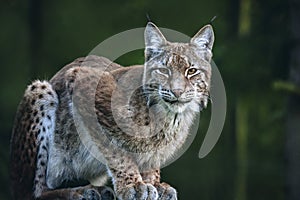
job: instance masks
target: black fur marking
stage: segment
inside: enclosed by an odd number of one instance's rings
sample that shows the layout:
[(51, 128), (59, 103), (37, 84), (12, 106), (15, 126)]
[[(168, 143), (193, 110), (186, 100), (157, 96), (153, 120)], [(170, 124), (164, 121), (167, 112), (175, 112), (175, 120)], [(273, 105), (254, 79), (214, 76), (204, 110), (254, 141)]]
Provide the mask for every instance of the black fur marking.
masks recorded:
[(36, 88), (36, 86), (34, 85), (31, 86), (31, 91), (35, 90)]
[(34, 98), (31, 102), (31, 105), (34, 105), (36, 101)]

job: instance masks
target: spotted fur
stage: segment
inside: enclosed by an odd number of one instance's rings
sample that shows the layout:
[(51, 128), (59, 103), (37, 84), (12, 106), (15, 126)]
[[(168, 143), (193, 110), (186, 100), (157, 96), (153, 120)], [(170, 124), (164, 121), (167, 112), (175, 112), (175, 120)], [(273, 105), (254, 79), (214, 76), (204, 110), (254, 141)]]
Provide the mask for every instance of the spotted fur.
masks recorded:
[[(111, 178), (116, 196), (121, 200), (177, 200), (177, 191), (168, 184), (160, 182), (160, 168), (168, 162), (184, 144), (196, 114), (202, 109), (206, 107), (209, 95), (211, 71), (210, 66), (214, 38), (211, 26), (205, 26), (191, 39), (190, 43), (172, 43), (167, 41), (156, 26), (152, 23), (148, 23), (145, 32), (145, 66), (122, 67), (102, 57), (90, 56), (76, 60), (62, 69), (49, 81), (34, 81), (27, 89), (19, 107), (13, 131), (11, 155), (11, 166), (12, 187), (15, 199), (42, 199), (46, 200), (55, 199), (87, 199), (91, 200), (102, 199), (114, 199), (114, 193), (107, 188), (99, 187), (104, 184), (107, 177)], [(87, 181), (98, 186), (68, 187), (67, 182), (78, 182), (78, 180)], [(87, 140), (82, 138), (82, 134), (89, 135)], [(96, 155), (91, 149), (97, 149)], [(92, 125), (96, 120), (97, 126)]]

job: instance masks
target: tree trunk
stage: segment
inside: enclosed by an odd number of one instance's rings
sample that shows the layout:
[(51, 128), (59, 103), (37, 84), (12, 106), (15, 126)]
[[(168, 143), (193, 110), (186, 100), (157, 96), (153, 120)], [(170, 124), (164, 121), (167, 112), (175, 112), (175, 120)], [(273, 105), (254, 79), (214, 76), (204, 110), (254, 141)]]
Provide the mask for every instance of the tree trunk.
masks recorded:
[[(240, 92), (240, 97), (237, 98), (236, 109), (236, 140), (237, 162), (237, 168), (235, 184), (236, 184), (235, 189), (235, 200), (247, 200), (247, 188), (248, 176), (247, 178), (248, 170), (248, 134), (249, 130), (248, 123), (249, 108), (247, 99), (247, 95)], [(251, 28), (251, 0), (240, 0), (239, 4), (239, 8), (238, 35), (241, 38), (249, 35)]]
[(248, 108), (248, 104), (246, 100), (248, 98), (244, 98), (240, 97), (237, 99), (236, 108), (236, 141), (237, 163), (237, 168), (235, 184), (236, 184), (235, 197), (236, 200), (246, 200), (247, 198), (247, 184), (248, 162), (248, 113), (249, 109)]
[[(286, 175), (287, 189), (287, 200), (299, 200), (300, 196), (300, 95), (295, 93), (291, 93), (289, 97), (288, 104), (287, 112), (286, 131), (286, 154), (287, 162), (286, 169), (287, 177)], [(293, 47), (291, 50), (290, 59), (290, 80), (296, 87), (300, 87), (300, 28), (299, 24), (300, 14), (300, 0), (290, 0), (290, 16), (292, 40)]]

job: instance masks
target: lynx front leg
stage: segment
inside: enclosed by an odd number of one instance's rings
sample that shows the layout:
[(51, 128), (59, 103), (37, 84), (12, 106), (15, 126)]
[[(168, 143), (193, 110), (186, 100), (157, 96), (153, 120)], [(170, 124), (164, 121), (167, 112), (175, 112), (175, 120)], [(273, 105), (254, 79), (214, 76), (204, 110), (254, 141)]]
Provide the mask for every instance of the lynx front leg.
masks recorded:
[(114, 164), (115, 168), (110, 168), (109, 171), (113, 179), (114, 186), (115, 188), (115, 192), (117, 193), (117, 197), (121, 200), (157, 200), (158, 198), (158, 194), (157, 190), (153, 185), (149, 183), (145, 183), (142, 179), (137, 166), (133, 163), (125, 163), (128, 165), (124, 165), (124, 161), (123, 163), (117, 163), (120, 165), (115, 165)]
[(143, 180), (145, 183), (149, 183), (155, 186), (158, 192), (159, 198), (158, 196), (158, 200), (177, 200), (177, 193), (175, 189), (168, 184), (166, 183), (161, 183), (160, 180), (160, 170), (158, 169), (154, 170), (151, 170), (144, 172), (141, 173)]

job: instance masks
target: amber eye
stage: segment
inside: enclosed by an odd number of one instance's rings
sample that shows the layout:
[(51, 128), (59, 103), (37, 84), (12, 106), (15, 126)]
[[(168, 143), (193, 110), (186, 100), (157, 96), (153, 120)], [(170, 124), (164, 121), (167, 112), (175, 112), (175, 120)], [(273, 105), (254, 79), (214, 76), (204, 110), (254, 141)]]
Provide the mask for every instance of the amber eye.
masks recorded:
[(197, 71), (197, 69), (195, 68), (190, 68), (189, 70), (188, 68), (187, 75), (192, 75), (196, 73)]

